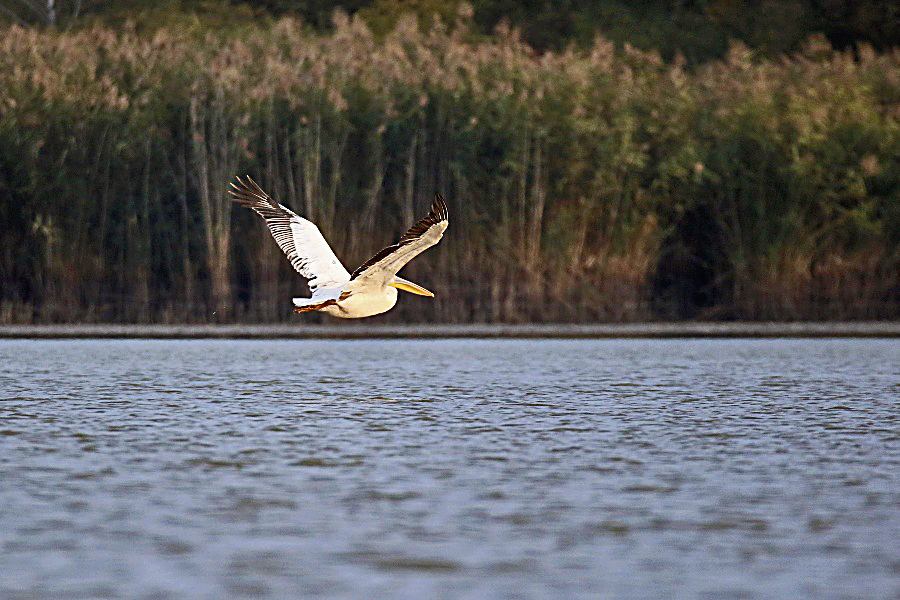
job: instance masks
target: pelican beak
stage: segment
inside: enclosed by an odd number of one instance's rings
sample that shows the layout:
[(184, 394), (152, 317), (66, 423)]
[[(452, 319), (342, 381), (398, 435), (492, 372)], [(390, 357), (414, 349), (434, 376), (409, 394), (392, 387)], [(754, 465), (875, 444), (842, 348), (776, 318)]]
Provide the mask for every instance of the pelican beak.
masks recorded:
[(419, 295), (434, 297), (434, 294), (428, 290), (410, 281), (395, 276), (393, 281), (389, 285), (398, 289)]

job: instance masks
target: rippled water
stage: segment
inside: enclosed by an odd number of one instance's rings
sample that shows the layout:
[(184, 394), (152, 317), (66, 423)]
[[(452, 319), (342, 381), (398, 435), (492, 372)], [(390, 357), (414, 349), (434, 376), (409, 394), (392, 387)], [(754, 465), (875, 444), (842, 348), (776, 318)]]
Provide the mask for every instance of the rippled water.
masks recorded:
[(885, 340), (458, 340), (386, 341), (0, 341), (0, 598), (898, 598), (900, 583), (900, 341)]

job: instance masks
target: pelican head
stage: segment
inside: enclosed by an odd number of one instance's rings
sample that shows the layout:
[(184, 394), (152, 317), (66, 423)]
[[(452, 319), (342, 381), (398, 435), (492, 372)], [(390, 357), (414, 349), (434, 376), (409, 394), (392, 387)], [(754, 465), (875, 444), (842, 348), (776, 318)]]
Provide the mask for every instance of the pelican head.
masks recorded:
[(398, 289), (419, 295), (434, 297), (434, 294), (428, 290), (412, 282), (399, 277), (395, 276), (392, 282), (387, 284)]

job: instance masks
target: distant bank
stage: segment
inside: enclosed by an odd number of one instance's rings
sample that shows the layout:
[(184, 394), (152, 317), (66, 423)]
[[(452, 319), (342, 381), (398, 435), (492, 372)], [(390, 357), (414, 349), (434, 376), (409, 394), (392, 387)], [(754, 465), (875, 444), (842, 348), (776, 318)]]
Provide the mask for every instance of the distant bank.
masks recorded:
[(486, 324), (453, 325), (435, 324), (390, 325), (386, 324), (354, 324), (314, 325), (291, 324), (245, 325), (122, 325), (100, 324), (56, 325), (0, 325), (0, 338), (165, 338), (169, 339), (218, 338), (300, 339), (321, 338), (348, 339), (381, 338), (658, 338), (685, 337), (722, 338), (749, 337), (857, 337), (890, 338), (900, 337), (900, 321), (879, 321), (875, 322), (684, 322), (674, 323), (518, 325)]

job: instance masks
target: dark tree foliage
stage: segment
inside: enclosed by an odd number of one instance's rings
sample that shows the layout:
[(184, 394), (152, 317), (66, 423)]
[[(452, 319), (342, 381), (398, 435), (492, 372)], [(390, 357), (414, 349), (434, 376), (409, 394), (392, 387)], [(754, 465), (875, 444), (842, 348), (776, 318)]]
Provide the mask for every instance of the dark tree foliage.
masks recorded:
[[(128, 18), (157, 26), (190, 14), (214, 24), (271, 16), (295, 16), (318, 31), (331, 30), (335, 10), (351, 15), (359, 13), (377, 34), (388, 32), (402, 14), (415, 13), (426, 26), (434, 13), (451, 25), (463, 5), (470, 6), (475, 31), (490, 36), (502, 23), (520, 30), (524, 40), (538, 50), (561, 50), (571, 43), (587, 48), (598, 33), (619, 44), (627, 43), (644, 50), (656, 50), (667, 60), (681, 54), (691, 65), (723, 56), (731, 40), (738, 40), (769, 56), (795, 52), (810, 34), (823, 33), (835, 48), (842, 50), (864, 42), (881, 51), (900, 45), (900, 3), (883, 0), (597, 0), (471, 0), (327, 0), (55, 0), (55, 23), (65, 26), (96, 19), (119, 24)], [(0, 4), (0, 18), (19, 23), (50, 23), (46, 0), (19, 0)]]
[(643, 0), (639, 2), (620, 0), (561, 0), (557, 2), (538, 0), (481, 0), (474, 2), (475, 21), (483, 31), (492, 31), (497, 24), (504, 21), (522, 30), (525, 40), (537, 48), (558, 50), (573, 42), (588, 45), (597, 32), (619, 43), (627, 42), (646, 50), (656, 50), (669, 59), (679, 52), (694, 63), (723, 56), (730, 39), (740, 40), (771, 55), (795, 51), (811, 33), (824, 33), (836, 48), (842, 49), (864, 41), (882, 50), (900, 43), (900, 4), (878, 0), (780, 0), (776, 1), (716, 0)]

